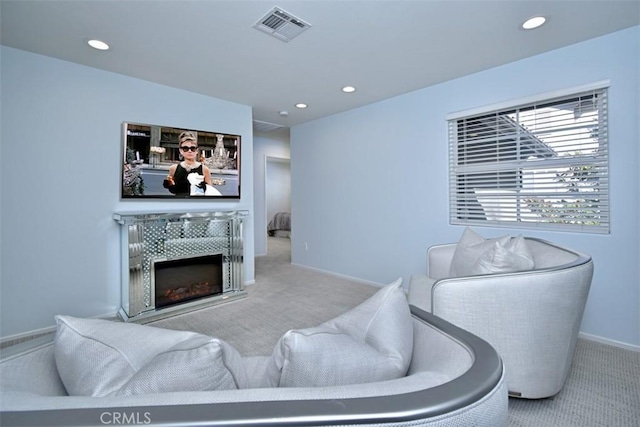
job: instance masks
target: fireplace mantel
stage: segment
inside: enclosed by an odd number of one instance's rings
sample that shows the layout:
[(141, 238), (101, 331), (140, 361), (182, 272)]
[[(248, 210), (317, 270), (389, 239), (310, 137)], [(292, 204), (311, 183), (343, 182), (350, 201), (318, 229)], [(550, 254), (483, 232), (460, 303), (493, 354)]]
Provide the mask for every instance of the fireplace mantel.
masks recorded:
[[(121, 307), (118, 313), (123, 320), (146, 322), (215, 304), (228, 300), (246, 296), (243, 281), (243, 221), (248, 215), (248, 211), (231, 211), (165, 212), (136, 212), (114, 213), (113, 218), (121, 225)], [(222, 255), (223, 263), (222, 293), (182, 303), (159, 308), (155, 307), (154, 266), (155, 262), (217, 254)]]

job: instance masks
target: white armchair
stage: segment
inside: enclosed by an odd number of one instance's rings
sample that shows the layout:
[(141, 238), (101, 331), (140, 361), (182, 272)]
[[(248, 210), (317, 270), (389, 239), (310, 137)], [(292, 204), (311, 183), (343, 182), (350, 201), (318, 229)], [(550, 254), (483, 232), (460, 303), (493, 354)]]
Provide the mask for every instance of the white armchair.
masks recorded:
[(449, 271), (457, 244), (438, 245), (429, 248), (427, 255), (427, 276), (416, 275), (411, 278), (408, 297), (409, 303), (425, 310), (477, 335), (490, 343), (502, 357), (505, 365), (507, 385), (511, 396), (532, 399), (543, 398), (555, 395), (561, 390), (569, 373), (580, 326), (593, 274), (593, 262), (590, 256), (537, 239), (525, 238), (526, 242), (532, 253), (534, 261), (534, 270), (450, 278)]

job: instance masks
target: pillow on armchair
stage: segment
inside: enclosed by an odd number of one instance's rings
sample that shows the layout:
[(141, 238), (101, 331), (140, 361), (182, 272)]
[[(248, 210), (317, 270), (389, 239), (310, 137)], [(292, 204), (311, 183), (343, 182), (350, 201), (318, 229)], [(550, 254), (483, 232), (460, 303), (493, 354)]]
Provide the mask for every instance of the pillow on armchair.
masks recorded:
[(468, 227), (466, 227), (461, 238), (456, 247), (450, 268), (450, 277), (457, 277), (520, 271), (532, 269), (534, 265), (533, 256), (522, 235), (514, 237), (506, 236), (490, 239), (486, 239)]
[(481, 254), (477, 261), (472, 265), (472, 274), (487, 274), (513, 272), (533, 269), (534, 265), (533, 256), (523, 236), (519, 235), (509, 239), (505, 244), (498, 241), (488, 250)]
[(413, 325), (407, 300), (401, 285), (403, 279), (399, 279), (380, 290), (358, 306), (339, 316), (316, 327), (289, 331), (283, 335), (276, 345), (267, 369), (265, 381), (268, 386), (291, 387), (306, 387), (331, 386), (381, 381), (406, 376), (413, 350)]

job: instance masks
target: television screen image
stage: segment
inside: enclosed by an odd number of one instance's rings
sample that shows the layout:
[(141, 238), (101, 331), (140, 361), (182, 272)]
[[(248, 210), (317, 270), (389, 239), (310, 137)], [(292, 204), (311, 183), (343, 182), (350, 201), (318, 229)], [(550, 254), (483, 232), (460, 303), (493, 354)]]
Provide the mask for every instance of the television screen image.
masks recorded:
[(154, 198), (169, 199), (173, 198), (202, 200), (202, 198), (240, 198), (240, 154), (241, 136), (212, 131), (206, 131), (138, 123), (124, 122), (123, 127), (123, 151), (121, 197), (125, 199), (137, 199)]

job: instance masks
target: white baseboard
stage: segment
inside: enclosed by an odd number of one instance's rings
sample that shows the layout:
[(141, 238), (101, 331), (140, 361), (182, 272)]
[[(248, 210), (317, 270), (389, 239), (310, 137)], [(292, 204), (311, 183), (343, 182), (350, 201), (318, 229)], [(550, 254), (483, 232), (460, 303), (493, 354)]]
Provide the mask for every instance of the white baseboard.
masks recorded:
[(640, 352), (640, 346), (626, 343), (606, 338), (581, 332), (580, 331), (579, 337), (583, 339), (600, 343), (632, 351), (636, 352)]
[(11, 342), (19, 342), (43, 335), (55, 333), (56, 329), (56, 325), (38, 329), (16, 334), (0, 338), (0, 345)]
[(254, 278), (254, 280), (252, 280), (244, 281), (244, 286), (253, 285), (256, 283)]
[[(52, 334), (56, 332), (57, 325), (54, 325), (42, 328), (28, 331), (0, 338), (0, 345), (4, 345), (6, 343), (15, 342), (19, 342), (41, 336), (41, 335)], [(117, 312), (91, 317), (98, 319), (105, 319), (112, 320), (118, 318)]]
[(338, 273), (309, 266), (295, 263), (292, 262), (291, 265), (319, 272), (336, 277), (356, 282), (373, 286), (381, 288), (388, 284), (386, 283), (380, 283), (359, 278)]

